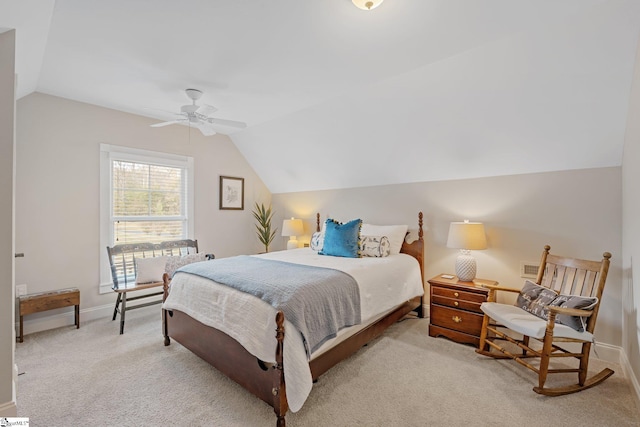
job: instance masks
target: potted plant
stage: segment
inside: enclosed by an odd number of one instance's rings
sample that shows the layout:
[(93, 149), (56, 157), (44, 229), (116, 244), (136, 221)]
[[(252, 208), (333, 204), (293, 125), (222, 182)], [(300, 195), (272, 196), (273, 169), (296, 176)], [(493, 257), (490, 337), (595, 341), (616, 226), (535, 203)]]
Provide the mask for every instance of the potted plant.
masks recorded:
[(257, 234), (260, 241), (265, 247), (265, 252), (269, 252), (269, 247), (275, 236), (277, 228), (271, 229), (271, 221), (274, 213), (270, 206), (266, 209), (263, 203), (259, 205), (256, 201), (254, 209), (252, 212), (257, 222), (255, 225)]

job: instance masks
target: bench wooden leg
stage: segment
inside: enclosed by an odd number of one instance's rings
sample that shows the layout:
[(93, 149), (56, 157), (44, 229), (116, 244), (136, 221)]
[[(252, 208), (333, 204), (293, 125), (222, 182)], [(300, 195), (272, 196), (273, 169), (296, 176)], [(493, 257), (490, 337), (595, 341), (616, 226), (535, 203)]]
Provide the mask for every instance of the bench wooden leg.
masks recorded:
[(121, 300), (120, 317), (121, 320), (120, 325), (120, 334), (122, 335), (124, 331), (125, 316), (126, 308), (126, 292), (124, 292), (123, 291)]
[(75, 305), (75, 324), (77, 329), (79, 329), (80, 323), (80, 308), (79, 304), (77, 305)]
[(23, 315), (20, 315), (19, 322), (19, 331), (20, 329), (19, 342), (22, 343), (23, 341)]
[(112, 320), (112, 321), (115, 320), (117, 315), (121, 299), (121, 293), (118, 293), (113, 315)]

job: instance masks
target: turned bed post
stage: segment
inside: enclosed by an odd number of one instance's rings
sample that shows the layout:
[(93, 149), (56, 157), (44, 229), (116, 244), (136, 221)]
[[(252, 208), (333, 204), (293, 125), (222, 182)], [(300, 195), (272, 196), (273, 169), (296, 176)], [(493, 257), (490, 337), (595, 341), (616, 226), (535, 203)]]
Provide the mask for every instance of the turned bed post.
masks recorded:
[(284, 328), (284, 314), (282, 311), (278, 311), (276, 315), (276, 337), (277, 341), (276, 352), (276, 362), (273, 368), (277, 371), (277, 375), (274, 376), (274, 381), (272, 391), (274, 398), (273, 404), (274, 410), (277, 416), (277, 427), (285, 427), (285, 416), (288, 409), (288, 404), (286, 396), (286, 391), (283, 364), (284, 338), (285, 331)]

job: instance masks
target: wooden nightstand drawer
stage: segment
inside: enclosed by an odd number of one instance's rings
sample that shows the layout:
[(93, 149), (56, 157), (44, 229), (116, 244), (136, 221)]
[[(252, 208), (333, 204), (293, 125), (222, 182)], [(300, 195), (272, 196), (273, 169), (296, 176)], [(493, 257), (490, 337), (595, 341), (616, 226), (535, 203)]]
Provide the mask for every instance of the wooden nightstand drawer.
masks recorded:
[(432, 288), (432, 294), (443, 296), (449, 298), (454, 298), (467, 301), (472, 301), (480, 303), (486, 301), (486, 297), (485, 293), (476, 293), (463, 291), (453, 288), (447, 288), (435, 285)]
[(466, 333), (473, 335), (477, 335), (482, 325), (483, 315), (441, 306), (433, 305), (430, 315), (432, 324), (438, 326)]
[(477, 295), (481, 301), (477, 302), (470, 302), (467, 300), (463, 300), (459, 299), (449, 298), (437, 295), (434, 293), (432, 296), (432, 302), (435, 304), (451, 307), (483, 314), (480, 308), (480, 304), (485, 301), (486, 301), (486, 297), (481, 295)]

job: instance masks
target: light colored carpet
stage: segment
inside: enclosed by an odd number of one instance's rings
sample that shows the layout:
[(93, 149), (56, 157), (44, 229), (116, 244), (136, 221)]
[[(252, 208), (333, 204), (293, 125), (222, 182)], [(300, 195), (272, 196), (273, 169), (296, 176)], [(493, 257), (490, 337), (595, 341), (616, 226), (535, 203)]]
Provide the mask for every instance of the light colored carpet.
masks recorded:
[[(428, 336), (428, 320), (408, 319), (393, 326), (381, 337), (322, 376), (301, 411), (287, 414), (287, 426), (503, 426), (526, 425), (591, 426), (640, 426), (640, 411), (628, 381), (623, 376), (620, 366), (611, 366), (617, 373), (601, 385), (576, 394), (552, 398), (538, 395), (532, 391), (536, 379), (533, 373), (512, 361), (498, 361), (477, 355), (471, 347)], [(106, 319), (83, 323), (79, 330), (69, 327), (27, 335), (23, 343), (16, 344), (16, 362), (22, 374), (18, 378), (17, 399), (19, 417), (29, 417), (31, 426), (150, 426), (163, 425), (186, 426), (275, 426), (275, 417), (272, 408), (237, 385), (174, 341), (168, 348), (163, 346), (160, 315), (156, 306), (129, 312), (125, 335), (118, 335), (118, 323)], [(593, 369), (602, 368), (603, 364), (592, 359)]]

